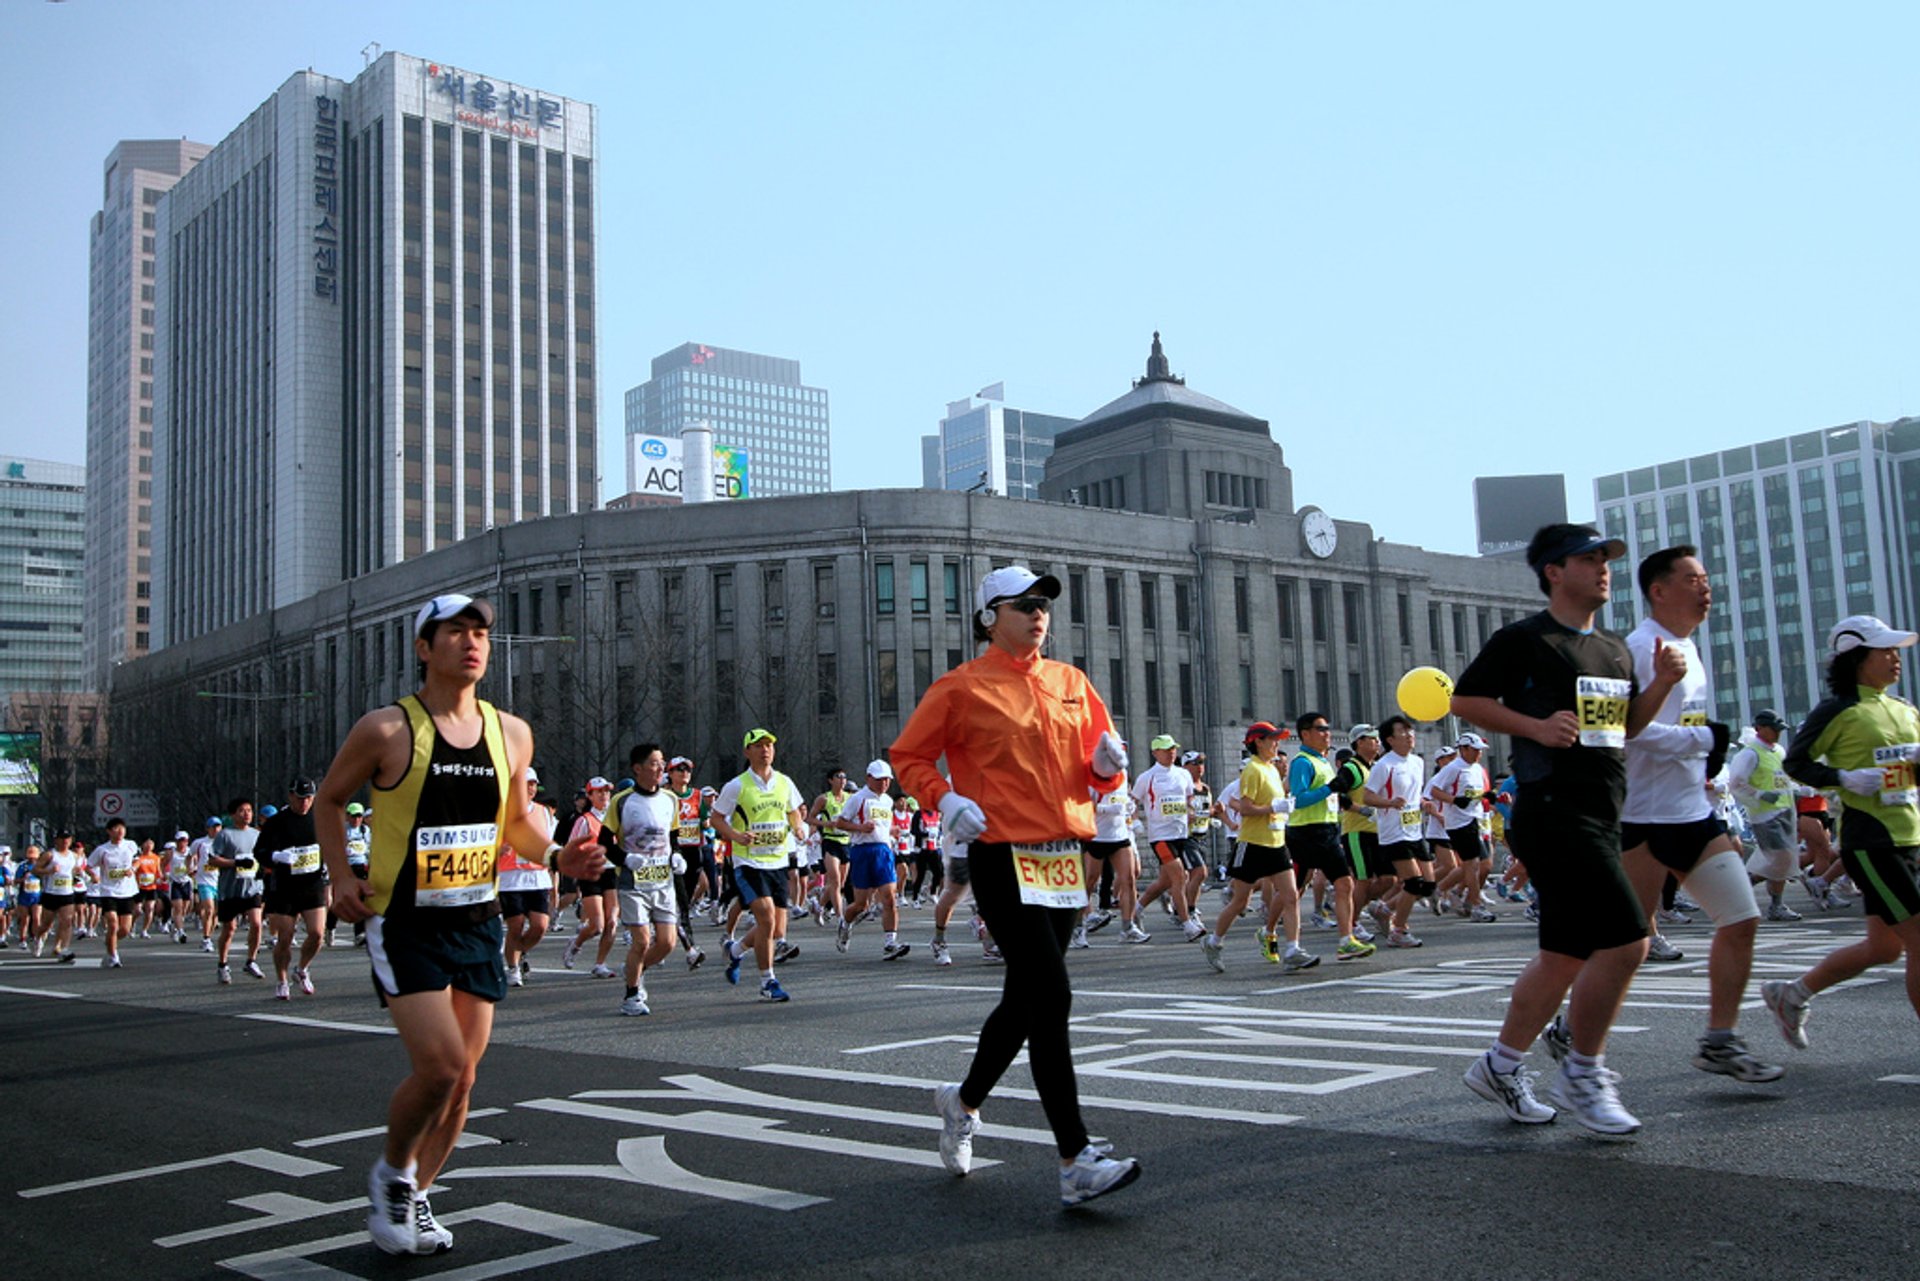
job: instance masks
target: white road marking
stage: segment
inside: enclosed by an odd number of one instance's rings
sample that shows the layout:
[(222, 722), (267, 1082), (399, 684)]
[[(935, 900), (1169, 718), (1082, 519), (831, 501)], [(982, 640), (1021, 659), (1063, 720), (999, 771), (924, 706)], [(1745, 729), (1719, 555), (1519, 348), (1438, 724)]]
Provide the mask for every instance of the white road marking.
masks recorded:
[(565, 1177), (604, 1178), (787, 1212), (826, 1203), (829, 1199), (758, 1185), (706, 1177), (683, 1168), (667, 1154), (663, 1135), (622, 1139), (616, 1144), (617, 1166), (547, 1165), (466, 1168), (441, 1174), (444, 1181), (493, 1178), (538, 1179)]
[[(1213, 1073), (1203, 1078), (1207, 1088), (1274, 1093), (1292, 1093), (1318, 1096), (1428, 1073), (1434, 1069), (1423, 1066), (1381, 1065), (1267, 1055), (1254, 1055), (1188, 1050), (1169, 1050), (1148, 1052), (1076, 1065), (1081, 1076), (1101, 1076), (1160, 1084), (1193, 1085), (1198, 1079), (1193, 1071), (1163, 1072), (1142, 1070), (1133, 1065), (1158, 1062), (1195, 1061), (1208, 1065), (1247, 1064), (1265, 1068), (1283, 1067), (1315, 1072), (1340, 1072), (1331, 1080), (1314, 1082), (1277, 1080), (1267, 1073), (1257, 1079), (1235, 1078)], [(1158, 1109), (1188, 1114), (1190, 1110), (1183, 1104)]]
[(277, 1227), (352, 1210), (365, 1210), (368, 1203), (364, 1196), (336, 1202), (323, 1202), (283, 1192), (269, 1192), (230, 1200), (228, 1204), (258, 1212), (256, 1217), (154, 1239), (154, 1244), (163, 1248), (175, 1248), (267, 1228)]
[[(1284, 1125), (1296, 1123), (1303, 1118), (1295, 1115), (1216, 1108), (1182, 1102), (1178, 1104), (1089, 1095), (1082, 1093), (1078, 1099), (1082, 1107), (1140, 1113), (1227, 1121), (1241, 1124)], [(748, 1067), (743, 1070), (779, 1075), (817, 1079), (829, 1072), (835, 1081), (848, 1081), (930, 1091), (943, 1082), (933, 1080), (876, 1073), (856, 1072), (838, 1068), (825, 1068), (783, 1064), (763, 1064)], [(1033, 1101), (1040, 1097), (1037, 1091), (1003, 1084), (994, 1086), (995, 1095)]]
[(60, 1194), (231, 1163), (293, 1178), (299, 1178), (335, 1171), (341, 1167), (263, 1148), (251, 1148), (207, 1157), (132, 1170), (110, 1175), (23, 1190), (18, 1195), (29, 1199)]
[(381, 1035), (397, 1035), (397, 1030), (390, 1026), (365, 1025), (356, 1023), (265, 1013), (245, 1013), (234, 1017), (258, 1021), (336, 1031), (345, 1031)]
[[(435, 1281), (482, 1281), (658, 1240), (652, 1236), (506, 1203), (493, 1204), (436, 1216), (442, 1224), (451, 1228), (469, 1220), (508, 1227), (560, 1240), (563, 1244), (432, 1274)], [(217, 1265), (261, 1281), (358, 1281), (355, 1275), (313, 1261), (313, 1256), (369, 1243), (365, 1228), (292, 1246), (221, 1260)]]
[[(295, 1141), (291, 1146), (304, 1149), (363, 1139), (375, 1136), (383, 1136), (386, 1132), (386, 1127), (382, 1125), (299, 1140)], [(506, 1110), (497, 1108), (471, 1110), (467, 1118), (468, 1122), (505, 1114)], [(487, 1140), (488, 1143), (497, 1143), (497, 1140)]]
[(45, 997), (55, 999), (85, 999), (83, 994), (79, 993), (45, 989), (39, 989), (0, 985), (0, 993)]

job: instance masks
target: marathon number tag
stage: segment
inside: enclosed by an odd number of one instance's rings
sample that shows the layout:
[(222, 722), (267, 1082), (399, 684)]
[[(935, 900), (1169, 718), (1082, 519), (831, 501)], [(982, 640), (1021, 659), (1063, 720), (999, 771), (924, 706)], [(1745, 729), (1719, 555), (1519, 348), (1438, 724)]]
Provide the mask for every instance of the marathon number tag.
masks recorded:
[(1580, 745), (1592, 748), (1624, 749), (1631, 682), (1622, 679), (1580, 675), (1577, 679), (1576, 698)]
[(1160, 801), (1159, 810), (1161, 817), (1170, 819), (1185, 818), (1188, 812), (1187, 804), (1184, 800), (1174, 799)]
[(1020, 897), (1022, 903), (1055, 908), (1078, 908), (1086, 906), (1088, 899), (1083, 875), (1081, 849), (1077, 841), (1063, 841), (1039, 845), (1012, 845), (1012, 853)]
[(1399, 810), (1401, 826), (1404, 832), (1418, 834), (1423, 828), (1423, 811), (1417, 807)]
[(1703, 699), (1691, 699), (1685, 701), (1681, 707), (1678, 724), (1683, 727), (1706, 727), (1709, 723), (1706, 701)]
[(489, 823), (420, 828), (415, 837), (415, 905), (422, 907), (461, 907), (491, 901), (497, 896), (497, 855), (499, 840), (497, 825)]
[(664, 885), (670, 880), (670, 867), (668, 858), (662, 855), (657, 862), (650, 859), (642, 868), (632, 873), (634, 882), (638, 886)]
[(123, 881), (129, 878), (134, 870), (130, 867), (110, 866), (106, 870), (106, 879), (115, 882)]
[(297, 847), (289, 851), (292, 856), (289, 865), (289, 871), (296, 875), (312, 874), (319, 871), (321, 866), (321, 852), (318, 845)]
[(1881, 769), (1882, 781), (1878, 799), (1881, 805), (1889, 807), (1912, 807), (1920, 804), (1920, 786), (1916, 786), (1916, 771), (1911, 759), (1916, 747), (1911, 744), (1898, 744), (1874, 749), (1874, 764)]

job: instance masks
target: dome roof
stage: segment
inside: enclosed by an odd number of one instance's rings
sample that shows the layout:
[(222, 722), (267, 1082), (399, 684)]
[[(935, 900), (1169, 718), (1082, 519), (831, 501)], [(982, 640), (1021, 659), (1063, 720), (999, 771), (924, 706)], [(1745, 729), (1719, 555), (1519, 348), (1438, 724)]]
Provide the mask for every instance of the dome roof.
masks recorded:
[(1119, 426), (1155, 419), (1171, 418), (1226, 427), (1268, 435), (1268, 423), (1223, 402), (1187, 388), (1184, 379), (1172, 375), (1158, 331), (1154, 332), (1146, 376), (1137, 380), (1130, 391), (1106, 404), (1057, 435), (1056, 448)]

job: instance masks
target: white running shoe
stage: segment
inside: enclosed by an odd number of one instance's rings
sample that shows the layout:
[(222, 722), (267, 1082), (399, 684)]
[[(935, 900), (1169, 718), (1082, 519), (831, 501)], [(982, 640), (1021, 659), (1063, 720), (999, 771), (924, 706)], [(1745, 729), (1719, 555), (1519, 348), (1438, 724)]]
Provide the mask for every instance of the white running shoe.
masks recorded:
[(638, 994), (625, 997), (621, 1005), (620, 1012), (623, 1016), (643, 1016), (650, 1015), (650, 1008), (646, 1000), (646, 994), (644, 988)]
[(1783, 902), (1769, 904), (1764, 914), (1764, 919), (1770, 922), (1796, 922), (1803, 919), (1802, 915), (1789, 907)]
[(969, 1113), (959, 1099), (959, 1084), (949, 1083), (936, 1088), (934, 1100), (936, 1113), (941, 1117), (943, 1125), (939, 1143), (939, 1151), (944, 1167), (955, 1176), (965, 1176), (970, 1170), (972, 1151), (972, 1137), (982, 1128), (978, 1113)]
[(1809, 1043), (1805, 1030), (1809, 1012), (1809, 1002), (1796, 996), (1793, 981), (1773, 980), (1762, 984), (1763, 1002), (1775, 1018), (1782, 1036), (1793, 1048), (1805, 1050)]
[(570, 970), (575, 969), (575, 963), (579, 953), (579, 942), (577, 938), (569, 942), (563, 953), (562, 960), (563, 968)]
[(1209, 934), (1200, 940), (1203, 955), (1209, 967), (1216, 973), (1225, 973), (1225, 968), (1222, 957), (1223, 947)]
[(1084, 925), (1075, 925), (1067, 945), (1068, 949), (1077, 950), (1086, 949), (1090, 946)]
[(413, 1203), (413, 1218), (418, 1240), (415, 1253), (433, 1254), (451, 1250), (453, 1243), (453, 1237), (450, 1231), (440, 1225), (434, 1218), (427, 1193), (421, 1190), (415, 1195)]
[(281, 1001), (290, 1001), (290, 985), (284, 982), (280, 982), (275, 985), (274, 999)]
[(1143, 944), (1149, 942), (1152, 936), (1141, 927), (1136, 920), (1124, 923), (1119, 938), (1123, 944)]
[(507, 975), (507, 985), (512, 988), (519, 988), (524, 987), (524, 978), (517, 966), (508, 968)]
[(315, 988), (307, 968), (293, 968), (292, 975), (304, 995), (311, 996), (315, 994)]
[(1408, 930), (1398, 929), (1392, 929), (1388, 937), (1388, 946), (1394, 948), (1417, 948), (1423, 945), (1423, 941)]
[(1089, 1143), (1076, 1157), (1072, 1164), (1062, 1168), (1060, 1181), (1061, 1199), (1063, 1207), (1071, 1207), (1124, 1187), (1137, 1180), (1142, 1170), (1134, 1158), (1113, 1159), (1109, 1145)]
[(1585, 1128), (1603, 1136), (1625, 1138), (1637, 1133), (1641, 1123), (1621, 1105), (1616, 1088), (1620, 1075), (1610, 1069), (1602, 1068), (1574, 1074), (1569, 1065), (1563, 1065), (1550, 1090), (1550, 1098)]
[(949, 966), (953, 963), (948, 945), (941, 941), (935, 940), (931, 946), (933, 962), (937, 966)]
[(439, 1252), (437, 1244), (423, 1249), (415, 1219), (414, 1205), (417, 1192), (413, 1180), (379, 1161), (370, 1172), (368, 1182), (371, 1211), (366, 1224), (375, 1245), (383, 1252), (392, 1255), (407, 1255)]
[(1557, 1114), (1554, 1108), (1540, 1102), (1533, 1094), (1532, 1083), (1537, 1075), (1523, 1065), (1511, 1072), (1501, 1073), (1494, 1068), (1490, 1054), (1483, 1054), (1470, 1065), (1464, 1076), (1465, 1083), (1472, 1092), (1502, 1107), (1511, 1119), (1522, 1124), (1541, 1124), (1553, 1121)]
[(200, 950), (204, 953), (212, 953), (216, 950), (213, 940), (209, 937), (203, 937)]
[(613, 978), (615, 974), (611, 967), (603, 964), (596, 964), (589, 973), (591, 978), (602, 979)]

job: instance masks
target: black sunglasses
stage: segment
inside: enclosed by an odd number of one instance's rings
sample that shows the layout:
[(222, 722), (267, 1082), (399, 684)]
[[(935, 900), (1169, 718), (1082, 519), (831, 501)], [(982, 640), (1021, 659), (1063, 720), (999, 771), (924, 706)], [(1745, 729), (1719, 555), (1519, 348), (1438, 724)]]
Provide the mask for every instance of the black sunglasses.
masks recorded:
[(1051, 599), (1040, 596), (1025, 596), (1002, 601), (998, 603), (1030, 615), (1045, 612), (1050, 613), (1053, 603)]
[(1306, 732), (1329, 732), (1331, 727), (1327, 724), (1308, 725)]

